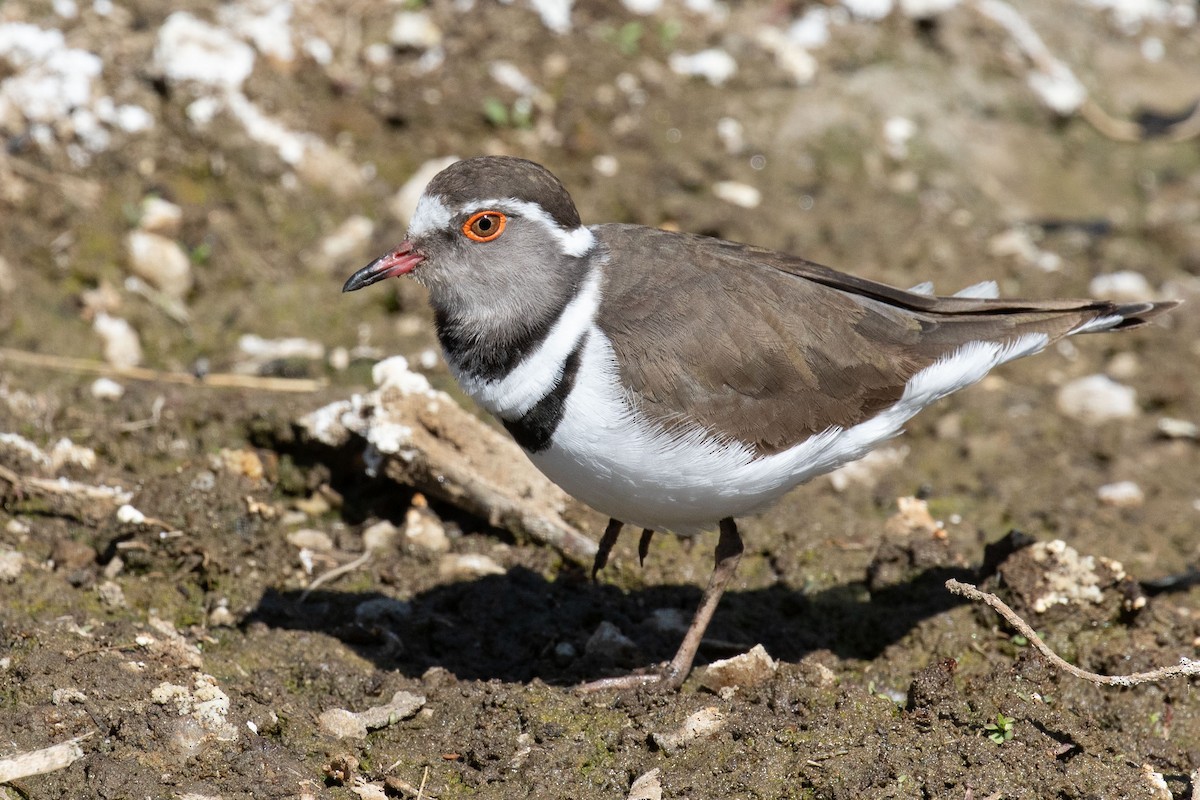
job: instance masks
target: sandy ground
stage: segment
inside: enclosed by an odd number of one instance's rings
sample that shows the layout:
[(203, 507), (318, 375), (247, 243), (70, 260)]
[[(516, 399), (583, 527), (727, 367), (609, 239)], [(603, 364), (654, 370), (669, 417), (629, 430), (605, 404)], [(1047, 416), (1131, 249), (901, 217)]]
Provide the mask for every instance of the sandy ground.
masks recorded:
[[(1124, 689), (1097, 687), (1054, 670), (993, 613), (947, 594), (947, 578), (981, 582), (1000, 593), (1071, 663), (1107, 673), (1130, 673), (1196, 656), (1200, 640), (1200, 445), (1200, 148), (1168, 123), (1197, 100), (1200, 40), (1194, 3), (1127, 4), (1120, 16), (1083, 2), (1014, 3), (1046, 48), (1038, 52), (997, 22), (997, 5), (964, 3), (916, 20), (912, 2), (874, 19), (870, 3), (545, 4), (297, 2), (50, 4), (9, 0), (0, 9), (0, 413), (0, 760), (83, 737), (54, 770), (0, 784), (0, 797), (1047, 798), (1194, 798), (1200, 761), (1200, 701), (1187, 678)], [(570, 186), (584, 219), (668, 226), (774, 247), (905, 288), (929, 279), (945, 293), (991, 278), (1005, 295), (1181, 298), (1187, 305), (1143, 331), (1085, 338), (1012, 366), (926, 412), (867, 469), (815, 481), (742, 526), (748, 553), (700, 652), (704, 665), (763, 646), (774, 667), (721, 689), (703, 668), (678, 692), (576, 693), (577, 682), (646, 667), (671, 655), (710, 568), (713, 536), (689, 542), (661, 535), (641, 568), (630, 537), (595, 583), (585, 564), (477, 507), (401, 483), (360, 437), (321, 444), (297, 423), (309, 413), (372, 389), (371, 365), (394, 353), (455, 398), (419, 287), (403, 283), (342, 297), (344, 277), (403, 236), (406, 183), (432, 159), (504, 151), (546, 163)], [(482, 474), (520, 474), (520, 456), (500, 449)], [(905, 526), (897, 498), (922, 497), (931, 517)], [(1159, 137), (1127, 142), (1112, 121), (1141, 120)], [(599, 517), (569, 506), (564, 521), (597, 538)], [(446, 415), (440, 437), (473, 436), (472, 421)], [(1078, 387), (1111, 418), (1090, 417), (1069, 399)], [(350, 567), (308, 593), (319, 574)]]

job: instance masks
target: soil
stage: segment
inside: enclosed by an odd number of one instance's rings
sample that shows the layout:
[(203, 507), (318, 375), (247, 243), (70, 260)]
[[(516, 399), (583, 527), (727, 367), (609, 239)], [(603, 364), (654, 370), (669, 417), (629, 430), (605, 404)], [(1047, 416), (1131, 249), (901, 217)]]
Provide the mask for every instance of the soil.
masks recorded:
[[(419, 49), (387, 45), (396, 6), (318, 1), (296, 4), (294, 26), (328, 37), (333, 60), (259, 58), (244, 93), (288, 129), (311, 132), (348, 163), (371, 166), (361, 181), (292, 166), (225, 113), (201, 128), (187, 114), (199, 91), (165, 79), (153, 64), (156, 35), (177, 4), (137, 2), (64, 20), (43, 3), (9, 1), (0, 17), (65, 30), (69, 44), (101, 55), (107, 91), (150, 110), (156, 125), (80, 162), (0, 118), (9, 146), (1, 157), (0, 332), (4, 349), (34, 354), (33, 364), (0, 356), (0, 428), (49, 451), (61, 437), (94, 451), (96, 463), (53, 466), (0, 447), (0, 553), (20, 553), (0, 588), (0, 757), (82, 737), (83, 757), (67, 767), (0, 786), (0, 797), (342, 798), (379, 796), (626, 798), (635, 780), (656, 768), (662, 798), (1193, 798), (1200, 766), (1200, 698), (1188, 678), (1116, 690), (1056, 672), (993, 613), (947, 593), (947, 578), (984, 582), (1014, 604), (1058, 653), (1084, 668), (1119, 674), (1175, 663), (1200, 649), (1200, 444), (1168, 421), (1200, 422), (1200, 149), (1194, 141), (1113, 142), (1081, 117), (1055, 118), (1026, 86), (1026, 63), (1002, 31), (965, 5), (923, 22), (901, 14), (834, 24), (813, 81), (799, 87), (762, 44), (761, 29), (783, 30), (813, 3), (737, 3), (723, 22), (670, 1), (647, 17), (601, 2), (576, 2), (569, 33), (551, 33), (527, 3), (410, 3), (441, 29), (445, 63), (428, 68)], [(429, 502), (375, 469), (361, 442), (323, 447), (299, 435), (298, 418), (369, 388), (373, 359), (403, 353), (439, 388), (455, 392), (444, 364), (421, 359), (436, 344), (420, 288), (404, 281), (342, 297), (341, 280), (403, 235), (389, 208), (394, 192), (430, 158), (501, 151), (543, 161), (568, 184), (585, 220), (659, 224), (772, 247), (904, 287), (931, 279), (945, 293), (991, 278), (1005, 295), (1086, 296), (1094, 276), (1130, 269), (1185, 306), (1150, 327), (1119, 335), (1091, 336), (1005, 368), (912, 422), (894, 463), (840, 489), (823, 477), (740, 525), (748, 551), (701, 648), (702, 665), (762, 645), (779, 666), (761, 681), (712, 692), (698, 669), (680, 692), (576, 692), (577, 683), (647, 667), (671, 656), (710, 569), (715, 537), (657, 537), (643, 567), (630, 533), (595, 582), (588, 566), (444, 501)], [(1135, 36), (1089, 5), (1014, 3), (1113, 115), (1176, 114), (1195, 100), (1200, 48), (1196, 25), (1145, 22)], [(40, 355), (102, 359), (89, 291), (108, 286), (156, 371), (228, 373), (237, 366), (239, 336), (299, 337), (353, 353), (351, 360), (283, 358), (262, 371), (322, 382), (314, 391), (290, 393), (120, 378), (122, 397), (101, 400), (80, 364), (56, 370)], [(126, 239), (148, 194), (179, 204), (194, 277), (183, 323), (127, 287)], [(1015, 531), (1038, 543), (1059, 540), (1102, 566), (1096, 599), (1034, 608), (1045, 561), (984, 549)], [(457, 572), (437, 547), (394, 543), (308, 593), (313, 578), (364, 553), (363, 532), (383, 519), (402, 527), (413, 506), (447, 534), (448, 555), (486, 555), (498, 569)], [(1062, 384), (1101, 372), (1137, 390), (1133, 415), (1096, 424), (1065, 413), (1055, 401)], [(402, 690), (425, 698), (419, 711), (356, 738), (335, 738), (319, 720), (326, 710), (380, 707)], [(122, 487), (150, 523), (27, 489), (30, 476)], [(720, 87), (671, 71), (670, 55), (721, 46), (738, 60), (738, 72)], [(375, 233), (347, 256), (322, 257), (319, 243), (355, 213), (376, 222)], [(923, 497), (942, 532), (888, 528), (898, 497)], [(537, 85), (528, 122), (490, 70), (503, 59)], [(766, 200), (752, 209), (721, 201), (710, 188), (723, 179), (754, 185)], [(1011, 232), (1062, 260), (1052, 271), (1000, 246)], [(893, 116), (916, 123), (906, 154), (891, 152), (882, 130)], [(1099, 486), (1133, 480), (1145, 497), (1124, 507), (1100, 501)], [(707, 708), (714, 728), (693, 738), (666, 736)], [(299, 529), (327, 534), (326, 548), (293, 545)], [(742, 143), (716, 134), (722, 117), (740, 122)], [(1161, 61), (1142, 56), (1148, 37), (1165, 47)], [(603, 622), (626, 639), (593, 638)]]

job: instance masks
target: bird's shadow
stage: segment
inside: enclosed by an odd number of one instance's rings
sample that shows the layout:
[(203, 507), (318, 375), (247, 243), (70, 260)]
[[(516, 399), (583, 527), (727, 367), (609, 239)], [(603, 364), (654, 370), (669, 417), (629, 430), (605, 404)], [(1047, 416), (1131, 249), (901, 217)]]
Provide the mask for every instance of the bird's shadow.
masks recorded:
[[(566, 572), (553, 581), (519, 566), (504, 574), (440, 585), (403, 603), (376, 592), (315, 591), (303, 599), (300, 591), (268, 590), (245, 622), (258, 622), (277, 628), (321, 632), (335, 637), (378, 666), (416, 677), (432, 667), (441, 667), (463, 680), (543, 681), (558, 686), (613, 675), (671, 658), (700, 597), (699, 586), (661, 585), (629, 591), (588, 579), (583, 571)], [(863, 583), (847, 583), (810, 593), (783, 585), (727, 593), (707, 633), (698, 663), (728, 656), (760, 643), (777, 659), (793, 663), (812, 651), (829, 650), (842, 657), (872, 660), (923, 620), (965, 602), (944, 589), (947, 578), (971, 579), (974, 573), (962, 568), (933, 567), (900, 584), (869, 593)], [(612, 623), (628, 640), (588, 644), (602, 622)]]

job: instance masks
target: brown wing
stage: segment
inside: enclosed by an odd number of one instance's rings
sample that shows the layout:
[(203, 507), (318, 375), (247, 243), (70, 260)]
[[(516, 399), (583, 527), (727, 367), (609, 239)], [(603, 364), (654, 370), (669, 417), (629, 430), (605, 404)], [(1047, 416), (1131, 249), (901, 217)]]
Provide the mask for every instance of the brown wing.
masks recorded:
[(608, 269), (600, 322), (621, 360), (623, 377), (643, 411), (671, 429), (687, 421), (727, 435), (763, 454), (781, 451), (830, 426), (853, 426), (897, 401), (911, 375), (969, 341), (1003, 341), (1026, 333), (1045, 332), (1053, 340), (1097, 316), (1118, 315), (1125, 320), (1115, 327), (1135, 326), (1166, 307), (1148, 304), (1120, 307), (1105, 302), (999, 300), (929, 297), (851, 276), (776, 252), (708, 238), (632, 226), (606, 225), (595, 228), (600, 240), (622, 259), (623, 269)]

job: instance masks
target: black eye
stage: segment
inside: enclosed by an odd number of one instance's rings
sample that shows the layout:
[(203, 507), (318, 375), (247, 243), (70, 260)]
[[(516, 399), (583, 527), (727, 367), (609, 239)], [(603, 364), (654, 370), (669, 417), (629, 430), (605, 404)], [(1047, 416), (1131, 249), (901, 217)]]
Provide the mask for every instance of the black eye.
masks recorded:
[(473, 241), (480, 242), (489, 242), (494, 240), (502, 234), (506, 225), (506, 217), (502, 212), (488, 210), (477, 212), (469, 217), (464, 223), (462, 227), (463, 234)]

